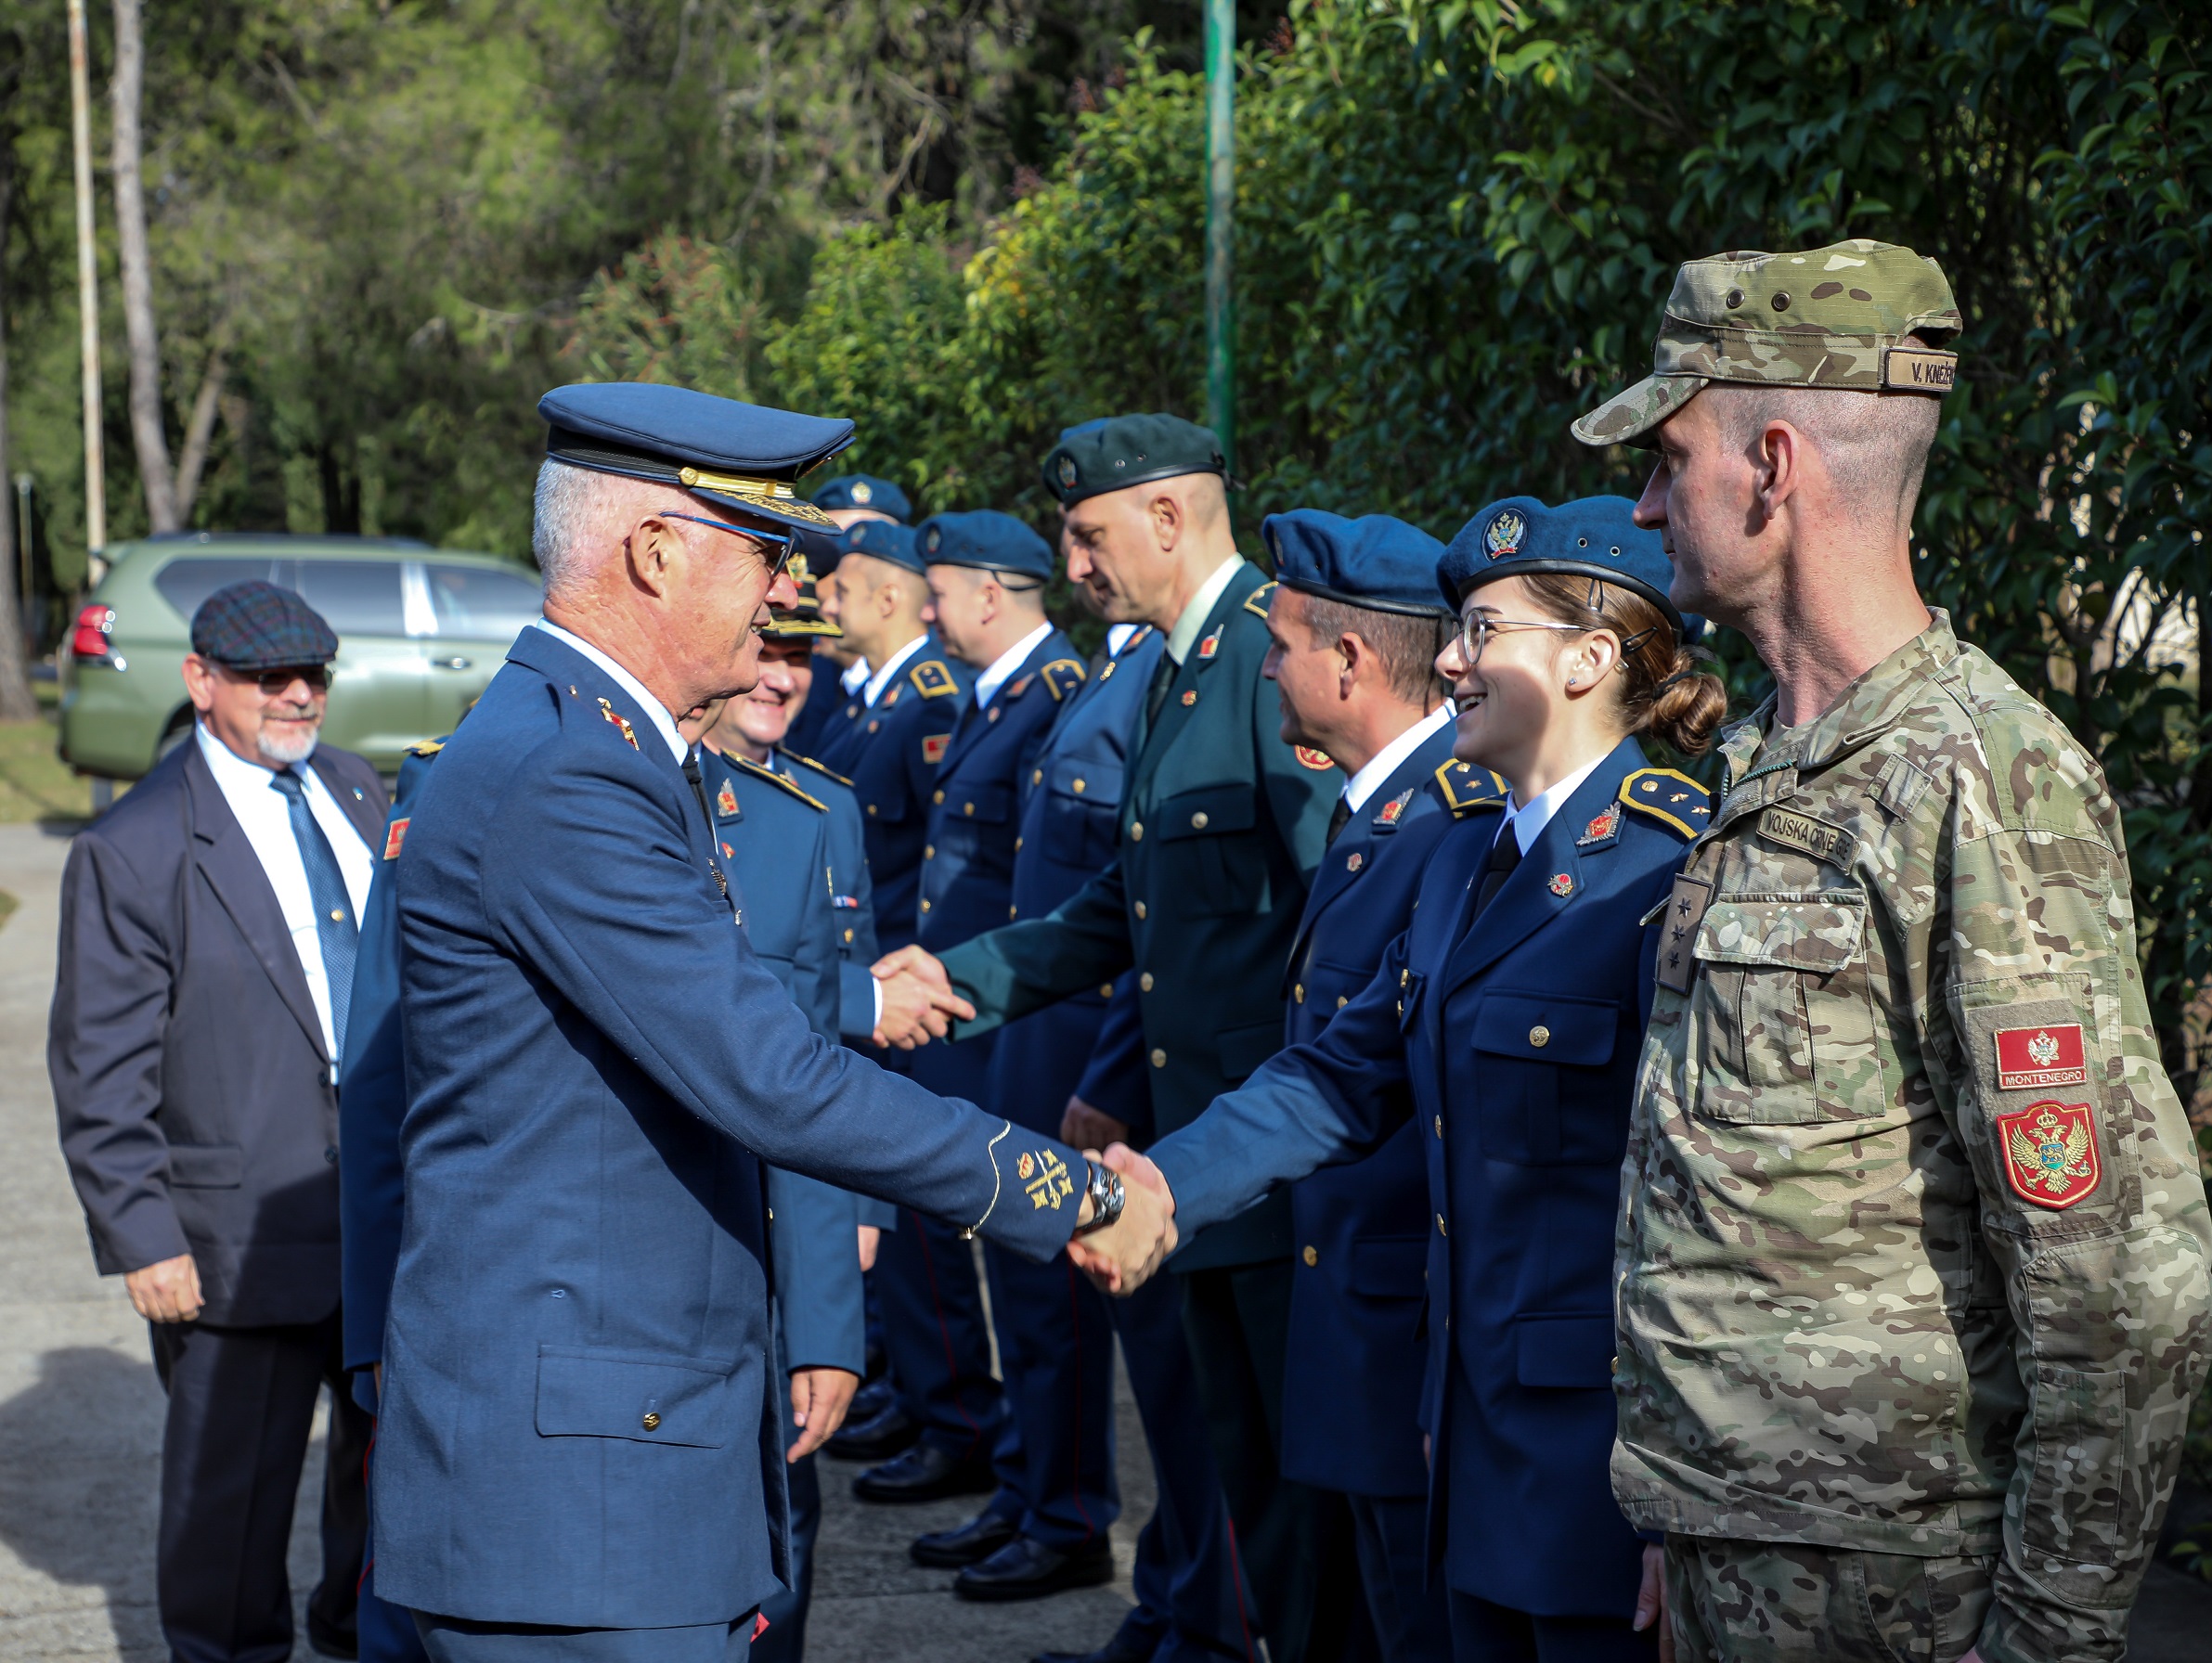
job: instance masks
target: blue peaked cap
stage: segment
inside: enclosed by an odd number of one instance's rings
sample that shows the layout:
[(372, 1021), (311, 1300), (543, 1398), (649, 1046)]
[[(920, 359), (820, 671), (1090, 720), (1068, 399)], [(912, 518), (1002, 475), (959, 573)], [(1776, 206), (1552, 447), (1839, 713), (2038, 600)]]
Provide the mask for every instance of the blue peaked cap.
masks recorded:
[(539, 400), (538, 412), (549, 425), (548, 455), (574, 466), (669, 484), (704, 497), (744, 522), (783, 535), (833, 528), (824, 512), (796, 494), (796, 479), (854, 442), (854, 423), (748, 405), (679, 387), (645, 382), (577, 383), (554, 389)]
[(1445, 546), (1420, 529), (1390, 516), (1369, 515), (1354, 520), (1319, 509), (1302, 509), (1267, 516), (1261, 527), (1279, 582), (1286, 587), (1362, 608), (1429, 617), (1455, 615), (1455, 609), (1439, 603), (1438, 565)]
[(1695, 642), (1704, 631), (1704, 619), (1684, 615), (1667, 595), (1674, 571), (1659, 534), (1632, 522), (1633, 500), (1620, 496), (1593, 496), (1551, 508), (1533, 496), (1519, 496), (1492, 502), (1471, 518), (1447, 547), (1437, 576), (1442, 592), (1455, 612), (1468, 590), (1502, 577), (1547, 573), (1581, 574), (1621, 585), (1653, 603), (1667, 620), (1681, 644)]
[(1054, 555), (1051, 547), (1028, 525), (1012, 516), (993, 509), (935, 514), (918, 529), (922, 558), (929, 564), (950, 564), (1023, 574), (1047, 583), (1054, 573)]
[(920, 552), (917, 531), (906, 525), (880, 521), (861, 521), (836, 535), (835, 547), (839, 555), (858, 552), (918, 574), (925, 572), (925, 563)]
[(854, 474), (832, 478), (812, 495), (813, 505), (824, 510), (868, 509), (887, 515), (903, 523), (912, 520), (912, 505), (905, 492), (895, 483), (877, 476)]

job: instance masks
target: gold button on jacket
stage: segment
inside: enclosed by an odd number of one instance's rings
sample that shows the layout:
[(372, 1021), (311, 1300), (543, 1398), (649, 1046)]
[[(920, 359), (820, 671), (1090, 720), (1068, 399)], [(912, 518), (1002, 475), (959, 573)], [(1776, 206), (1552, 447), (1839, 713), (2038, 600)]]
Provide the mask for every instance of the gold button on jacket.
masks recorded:
[(1150, 1062), (1155, 1068), (1164, 1068), (1167, 1059), (1166, 1052), (1160, 1049), (1154, 1049), (1150, 1054)]
[(641, 1428), (649, 1432), (656, 1430), (661, 1424), (661, 1416), (655, 1412), (648, 1411), (641, 1416)]
[(1318, 1258), (1318, 1253), (1315, 1246), (1309, 1244), (1302, 1249), (1302, 1260), (1309, 1269), (1317, 1266)]

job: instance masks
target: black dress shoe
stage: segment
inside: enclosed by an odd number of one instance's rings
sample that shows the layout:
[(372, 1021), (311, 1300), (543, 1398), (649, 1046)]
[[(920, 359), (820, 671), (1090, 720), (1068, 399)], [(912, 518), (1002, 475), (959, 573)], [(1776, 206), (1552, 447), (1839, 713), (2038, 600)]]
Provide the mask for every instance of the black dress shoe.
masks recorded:
[(968, 1494), (989, 1494), (998, 1487), (988, 1450), (961, 1457), (924, 1440), (884, 1463), (866, 1469), (854, 1479), (853, 1493), (859, 1500), (890, 1503), (921, 1502)]
[(922, 1535), (910, 1545), (910, 1556), (919, 1565), (938, 1568), (962, 1568), (989, 1557), (1016, 1535), (1015, 1521), (987, 1511), (956, 1528)]
[(1114, 1571), (1110, 1543), (1104, 1539), (1064, 1553), (1025, 1536), (1016, 1536), (988, 1558), (961, 1571), (952, 1587), (957, 1597), (978, 1602), (1002, 1602), (1032, 1599), (1072, 1589), (1102, 1585), (1112, 1580)]
[(887, 1461), (914, 1443), (920, 1435), (920, 1426), (894, 1401), (889, 1408), (865, 1422), (852, 1417), (824, 1445), (826, 1451), (835, 1459), (873, 1463)]
[(1037, 1655), (1031, 1663), (1150, 1663), (1170, 1630), (1141, 1607), (1132, 1612), (1104, 1646), (1086, 1653), (1049, 1652)]
[(310, 1646), (318, 1655), (345, 1663), (354, 1663), (358, 1656), (356, 1631), (351, 1623), (341, 1626), (322, 1618), (310, 1606), (307, 1618), (307, 1635)]
[(888, 1410), (898, 1407), (899, 1400), (896, 1387), (886, 1377), (864, 1384), (856, 1392), (847, 1411), (847, 1425), (859, 1425), (876, 1418)]

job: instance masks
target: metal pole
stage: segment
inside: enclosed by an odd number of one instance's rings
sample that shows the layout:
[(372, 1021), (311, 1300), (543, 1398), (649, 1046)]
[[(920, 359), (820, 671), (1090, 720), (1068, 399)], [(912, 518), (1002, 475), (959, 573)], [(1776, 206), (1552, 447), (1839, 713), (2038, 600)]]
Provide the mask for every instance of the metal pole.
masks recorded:
[(1235, 470), (1235, 323), (1233, 277), (1233, 224), (1235, 191), (1234, 125), (1235, 15), (1234, 0), (1205, 0), (1205, 55), (1207, 70), (1207, 161), (1206, 300), (1208, 422), (1217, 435), (1232, 477)]
[(85, 472), (85, 522), (88, 556), (97, 554), (107, 542), (95, 213), (93, 194), (87, 37), (84, 0), (69, 0), (68, 12), (72, 102)]

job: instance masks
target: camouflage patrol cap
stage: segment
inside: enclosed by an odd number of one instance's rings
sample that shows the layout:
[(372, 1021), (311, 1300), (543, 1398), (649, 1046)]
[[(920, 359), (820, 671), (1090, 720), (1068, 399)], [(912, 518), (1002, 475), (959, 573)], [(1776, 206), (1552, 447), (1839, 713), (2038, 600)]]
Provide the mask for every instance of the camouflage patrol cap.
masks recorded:
[(1708, 383), (1716, 381), (1941, 395), (1953, 385), (1958, 356), (1943, 347), (1963, 325), (1949, 286), (1937, 263), (1899, 245), (1853, 239), (1815, 250), (1787, 252), (1727, 252), (1685, 264), (1677, 274), (1655, 347), (1653, 374), (1572, 423), (1574, 437), (1592, 446), (1630, 444), (1650, 448), (1652, 432)]

